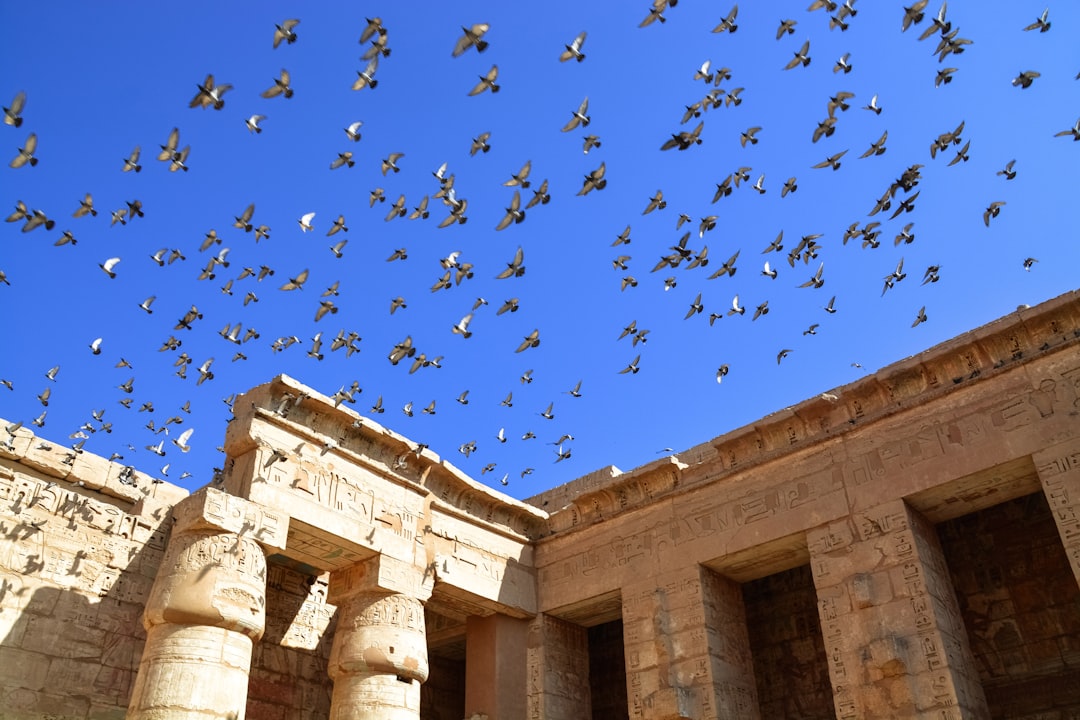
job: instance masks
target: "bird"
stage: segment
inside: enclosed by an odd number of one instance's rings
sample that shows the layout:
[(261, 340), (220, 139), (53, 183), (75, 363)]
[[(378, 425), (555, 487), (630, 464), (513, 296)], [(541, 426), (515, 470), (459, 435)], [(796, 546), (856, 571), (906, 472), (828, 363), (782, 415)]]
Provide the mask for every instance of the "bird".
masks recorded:
[(512, 261), (506, 263), (506, 268), (496, 276), (496, 279), (506, 279), (512, 277), (520, 277), (524, 275), (525, 269), (523, 258), (523, 248), (519, 246)]
[(845, 53), (835, 62), (833, 69), (833, 74), (842, 71), (846, 74), (851, 72), (852, 68), (850, 61), (850, 53)]
[(1071, 135), (1074, 141), (1080, 141), (1080, 119), (1078, 119), (1072, 128), (1055, 133), (1054, 137), (1065, 137)]
[(1001, 207), (1005, 205), (1006, 201), (994, 201), (987, 207), (983, 214), (984, 226), (989, 227), (991, 218), (995, 218), (999, 215)]
[(329, 167), (331, 170), (346, 166), (350, 168), (354, 166), (356, 162), (352, 159), (354, 154), (350, 151), (345, 151), (347, 152), (338, 153), (336, 158), (331, 163)]
[(927, 316), (925, 310), (925, 306), (922, 306), (919, 310), (915, 319), (911, 325), (912, 329), (922, 323), (927, 321)]
[(878, 104), (878, 95), (874, 93), (869, 103), (862, 108), (873, 112), (878, 115), (881, 115), (882, 109)]
[(504, 186), (519, 186), (524, 189), (530, 187), (530, 183), (527, 179), (531, 171), (531, 160), (527, 160), (517, 173), (511, 175), (511, 178), (503, 183)]
[(383, 176), (385, 176), (389, 170), (397, 173), (401, 171), (396, 162), (405, 156), (405, 154), (400, 152), (389, 153), (389, 155), (381, 161), (381, 171)]
[[(605, 176), (606, 170), (606, 162), (601, 162), (600, 166), (584, 176), (584, 182), (582, 187), (576, 195), (581, 196), (586, 195), (593, 190), (601, 190), (605, 188), (607, 184), (607, 180)], [(1076, 131), (1080, 139), (1080, 128)], [(1078, 121), (1078, 129), (1080, 126), (1080, 121)]]
[(348, 139), (354, 142), (358, 142), (361, 138), (361, 134), (358, 129), (363, 125), (363, 121), (355, 121), (343, 129)]
[(571, 119), (562, 127), (562, 132), (568, 132), (580, 126), (585, 128), (591, 123), (591, 118), (587, 115), (589, 100), (587, 95), (580, 104), (577, 110), (573, 111)]
[(484, 132), (473, 138), (470, 150), (470, 155), (476, 155), (477, 152), (487, 153), (491, 149), (488, 141), (492, 133), (488, 132)]
[(313, 231), (313, 227), (311, 223), (316, 214), (315, 212), (308, 212), (303, 215), (297, 220), (302, 232), (306, 232)]
[(12, 100), (10, 107), (3, 107), (3, 123), (17, 128), (22, 125), (23, 121), (21, 114), (25, 106), (26, 98), (26, 93), (20, 90)]
[(515, 353), (519, 353), (529, 348), (534, 348), (539, 346), (540, 342), (538, 329), (534, 329), (529, 335), (525, 336), (523, 340), (519, 345), (515, 351)]
[(1024, 27), (1023, 30), (1026, 31), (1039, 30), (1040, 33), (1045, 33), (1050, 29), (1051, 23), (1048, 19), (1048, 8), (1046, 8), (1039, 18), (1038, 18), (1032, 23)]
[(245, 122), (248, 131), (257, 134), (262, 134), (262, 128), (258, 125), (261, 121), (266, 119), (266, 116), (259, 114), (253, 114), (246, 119)]
[(805, 67), (809, 65), (811, 61), (809, 54), (810, 41), (806, 39), (799, 50), (794, 52), (794, 57), (785, 65), (784, 69), (789, 70), (801, 65)]
[(936, 72), (935, 81), (935, 87), (939, 87), (944, 84), (946, 85), (952, 82), (954, 73), (958, 72), (958, 68), (949, 67), (940, 69)]
[(536, 190), (533, 190), (533, 196), (526, 205), (526, 209), (542, 204), (546, 205), (550, 202), (551, 196), (548, 190), (548, 180), (544, 179)]
[(498, 76), (498, 66), (493, 64), (489, 70), (485, 75), (480, 76), (480, 81), (468, 92), (468, 96), (474, 96), (478, 95), (484, 91), (489, 90), (493, 93), (499, 93), (501, 86), (495, 82)]
[(657, 190), (655, 194), (650, 199), (642, 213), (644, 215), (648, 214), (658, 209), (666, 209), (667, 203), (663, 198), (663, 194), (662, 190)]
[(827, 167), (831, 167), (834, 171), (839, 169), (841, 164), (839, 161), (847, 151), (846, 149), (828, 157), (823, 161), (812, 166), (813, 169), (821, 169)]
[(187, 428), (176, 438), (172, 439), (172, 443), (183, 452), (186, 453), (191, 449), (188, 443), (194, 431), (194, 428)]
[(909, 7), (904, 7), (904, 15), (902, 19), (902, 32), (906, 31), (911, 26), (921, 23), (924, 18), (924, 11), (929, 0), (918, 0)]
[(1011, 81), (1012, 85), (1024, 89), (1031, 87), (1035, 79), (1041, 76), (1041, 73), (1031, 70), (1027, 70), (1021, 72)]
[(699, 292), (694, 300), (691, 304), (684, 318), (684, 320), (689, 318), (696, 314), (703, 312), (704, 308), (702, 304), (702, 293)]
[(751, 127), (740, 133), (740, 145), (745, 148), (748, 141), (751, 145), (755, 145), (759, 142), (755, 135), (763, 128), (755, 126), (756, 127)]
[(506, 212), (504, 216), (496, 226), (496, 231), (500, 231), (508, 227), (512, 224), (520, 224), (525, 218), (525, 211), (520, 209), (521, 201), (519, 191), (515, 190), (511, 200), (510, 206), (506, 208)]
[(297, 39), (297, 35), (293, 28), (300, 23), (300, 19), (288, 19), (279, 24), (275, 24), (275, 29), (273, 37), (273, 48), (277, 48), (283, 40), (288, 44), (293, 44)]
[[(717, 26), (713, 28), (711, 32), (716, 33), (720, 33), (726, 31), (730, 33), (737, 32), (738, 26), (735, 22), (738, 11), (738, 5), (736, 4), (722, 20)], [(675, 3), (669, 3), (673, 5)]]
[(780, 351), (777, 355), (777, 364), (779, 365), (783, 359), (787, 357), (791, 351), (791, 349), (787, 349), (785, 348)]
[(785, 34), (789, 35), (794, 34), (797, 21), (793, 19), (782, 19), (776, 32), (776, 40), (780, 40)]
[(308, 279), (309, 269), (305, 269), (280, 287), (280, 290), (287, 291), (301, 289)]
[(626, 373), (634, 374), (638, 373), (639, 369), (640, 357), (641, 357), (639, 353), (626, 367), (619, 371), (619, 374), (628, 374)]
[(1023, 262), (1023, 267), (1025, 271), (1030, 271), (1035, 263), (1039, 261), (1035, 258), (1031, 257), (1027, 257)]
[(488, 46), (488, 42), (482, 39), (491, 27), (486, 23), (473, 24), (468, 28), (462, 27), (463, 35), (457, 41), (452, 51), (452, 57), (459, 57), (472, 47), (476, 48), (477, 52), (484, 52)]
[(122, 169), (123, 173), (133, 171), (137, 173), (141, 171), (142, 167), (138, 162), (141, 152), (141, 148), (138, 144), (124, 161)]
[(997, 171), (996, 174), (1000, 176), (1004, 175), (1007, 181), (1016, 178), (1016, 172), (1014, 166), (1017, 160), (1012, 159), (1005, 165), (1003, 169)]
[(232, 85), (227, 83), (215, 85), (215, 80), (213, 74), (208, 74), (204, 82), (197, 85), (198, 92), (189, 103), (189, 108), (193, 108), (200, 107), (204, 109), (211, 107), (216, 110), (221, 110), (224, 106), (225, 102), (223, 96), (227, 91), (232, 89)]
[(357, 78), (352, 85), (353, 91), (359, 91), (366, 86), (374, 90), (377, 86), (379, 81), (374, 76), (378, 68), (379, 55), (376, 55), (369, 60), (363, 71), (357, 71)]
[(115, 279), (116, 274), (113, 268), (120, 262), (121, 258), (117, 257), (112, 257), (105, 260), (103, 263), (99, 263), (99, 267), (112, 279)]
[(560, 62), (564, 62), (573, 59), (580, 63), (585, 59), (585, 54), (581, 52), (581, 48), (586, 38), (586, 31), (581, 31), (570, 44), (564, 46), (565, 50), (560, 54), (559, 58)]
[(455, 324), (451, 328), (452, 332), (461, 336), (466, 339), (472, 337), (472, 332), (467, 329), (473, 318), (473, 313), (468, 313)]
[(273, 98), (282, 95), (286, 98), (293, 98), (294, 91), (290, 84), (291, 79), (289, 73), (286, 69), (282, 69), (279, 77), (275, 78), (273, 85), (261, 93), (262, 98)]
[(32, 132), (27, 138), (22, 147), (18, 148), (18, 154), (10, 161), (9, 166), (13, 168), (18, 168), (28, 165), (32, 167), (36, 166), (40, 160), (33, 156), (37, 146), (37, 134)]
[(888, 132), (886, 129), (877, 141), (873, 142), (866, 152), (860, 155), (860, 159), (883, 154), (886, 150), (885, 143), (888, 136)]

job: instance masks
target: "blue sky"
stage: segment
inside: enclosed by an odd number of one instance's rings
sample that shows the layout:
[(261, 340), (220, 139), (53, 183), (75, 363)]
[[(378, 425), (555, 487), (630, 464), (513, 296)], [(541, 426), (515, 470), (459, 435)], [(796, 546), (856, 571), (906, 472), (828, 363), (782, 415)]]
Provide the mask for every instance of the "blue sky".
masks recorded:
[[(713, 32), (731, 6), (683, 0), (645, 28), (650, 3), (587, 3), (575, 8), (533, 3), (315, 4), (57, 4), (49, 14), (4, 6), (5, 25), (37, 28), (8, 34), (0, 51), (0, 98), (6, 108), (25, 91), (21, 127), (0, 126), (5, 217), (23, 203), (56, 223), (24, 232), (25, 219), (0, 225), (6, 348), (0, 359), (0, 415), (60, 445), (85, 440), (85, 450), (109, 456), (192, 489), (209, 482), (230, 412), (224, 399), (283, 372), (327, 395), (358, 383), (353, 410), (434, 450), (479, 481), (521, 498), (611, 464), (626, 470), (695, 445), (902, 359), (1014, 310), (1078, 287), (1080, 248), (1073, 208), (1080, 172), (1080, 144), (1054, 134), (1072, 128), (1080, 115), (1080, 7), (1066, 2), (1049, 8), (1050, 31), (1023, 31), (1044, 11), (1044, 4), (950, 2), (945, 19), (969, 44), (938, 62), (939, 33), (919, 41), (939, 7), (902, 33), (903, 4), (858, 1), (844, 31), (803, 2), (743, 3), (733, 32)], [(391, 54), (379, 57), (376, 88), (351, 89), (370, 43), (357, 43), (367, 19), (379, 16)], [(433, 173), (445, 162), (468, 222), (436, 227), (450, 213)], [(208, 73), (231, 86), (221, 110), (188, 107)], [(517, 191), (524, 206), (546, 178), (552, 200), (526, 210), (524, 221), (496, 230)], [(154, 158), (174, 127), (189, 151), (184, 172)], [(404, 338), (439, 367), (389, 363), (389, 353)], [(482, 23), (488, 48), (451, 56), (463, 28)], [(890, 210), (869, 214), (906, 168), (920, 165), (918, 185), (894, 191)], [(453, 252), (474, 277), (432, 292)], [(232, 224), (250, 203), (271, 237), (258, 240)], [(410, 212), (428, 195), (428, 219), (384, 218), (400, 194)], [(834, 110), (834, 133), (811, 141), (841, 91), (853, 93), (848, 111)], [(702, 122), (701, 144), (662, 152), (662, 143)], [(717, 184), (743, 166), (750, 178), (713, 204)], [(296, 42), (273, 47), (275, 24), (296, 17)], [(293, 97), (263, 97), (283, 68), (290, 73)], [(604, 164), (607, 187), (579, 196), (584, 176)], [(559, 54), (583, 30), (585, 61), (559, 62)], [(653, 271), (687, 232), (688, 260)], [(876, 222), (881, 235), (864, 247), (864, 234), (844, 242), (844, 230)], [(722, 101), (683, 124), (684, 112), (713, 90)], [(35, 166), (7, 167), (33, 133)], [(235, 345), (219, 332), (238, 323), (260, 337)], [(145, 215), (110, 225), (111, 214), (137, 199)], [(803, 236), (817, 235), (815, 257), (787, 258)], [(694, 76), (705, 61), (731, 75), (710, 85)], [(500, 91), (467, 94), (496, 65)], [(330, 349), (339, 332), (358, 334), (357, 353)], [(587, 96), (589, 126), (561, 131)], [(930, 146), (963, 123), (960, 139), (931, 158)], [(497, 279), (521, 247), (525, 274)], [(199, 279), (210, 258), (228, 248), (228, 264)], [(528, 160), (530, 188), (504, 185)], [(134, 146), (141, 146), (141, 173), (121, 171)], [(808, 40), (810, 65), (783, 69)], [(469, 155), (473, 138), (490, 132), (490, 151)], [(87, 192), (99, 215), (72, 217)], [(644, 344), (619, 335), (629, 324), (647, 332)], [(1041, 73), (1027, 89), (1012, 83), (1023, 70)], [(884, 154), (859, 158), (887, 130)], [(278, 289), (306, 269), (307, 281), (299, 291)], [(380, 171), (390, 153), (401, 153), (398, 173)], [(845, 150), (838, 170), (811, 167)], [(176, 323), (194, 305), (202, 316), (185, 329)], [(736, 252), (736, 274), (711, 277)], [(781, 19), (795, 20), (794, 33), (775, 39)], [(355, 166), (330, 169), (333, 160), (348, 150)], [(198, 384), (198, 368), (211, 358), (213, 378)], [(450, 329), (471, 312), (468, 339)], [(187, 454), (170, 442), (191, 427)], [(642, 214), (659, 189), (667, 207)], [(264, 266), (275, 272), (261, 281), (241, 274)], [(940, 281), (921, 284), (930, 265), (940, 266)], [(277, 353), (274, 340), (294, 336), (300, 342)], [(361, 140), (352, 142), (343, 129), (359, 120)], [(882, 290), (902, 259), (905, 278)], [(950, 83), (934, 86), (937, 72), (954, 67)], [(1005, 203), (986, 226), (983, 213), (993, 202)], [(258, 135), (244, 124), (254, 114), (264, 115)], [(191, 359), (184, 379), (176, 375), (181, 352)], [(297, 219), (313, 211), (312, 232), (303, 232)], [(823, 286), (800, 288), (822, 267)], [(326, 236), (339, 214), (349, 230)], [(763, 253), (782, 230), (783, 251)], [(323, 360), (308, 356), (320, 332)], [(98, 266), (118, 256), (112, 279)], [(315, 321), (322, 300), (338, 309)], [(536, 330), (540, 344), (514, 352)], [(199, 250), (210, 229), (222, 242)], [(708, 265), (689, 267), (707, 245)], [(700, 232), (702, 218), (714, 215), (716, 228)], [(735, 294), (747, 314), (729, 314)], [(389, 199), (369, 207), (376, 187)], [(847, 52), (851, 71), (833, 70)], [(895, 240), (909, 222), (913, 241)], [(630, 243), (612, 246), (628, 225)], [(686, 317), (700, 292), (702, 312)], [(518, 311), (495, 313), (515, 297)], [(1014, 179), (998, 174), (1013, 159)], [(891, 218), (905, 199), (914, 209)], [(347, 238), (339, 259), (329, 247)], [(146, 449), (164, 440), (164, 457)], [(582, 152), (590, 133), (601, 145)], [(863, 109), (875, 94), (880, 113)], [(757, 143), (739, 141), (755, 126)], [(790, 176), (798, 189), (780, 196)], [(153, 295), (152, 315), (138, 306)], [(369, 412), (380, 395), (385, 413)], [(911, 327), (922, 307), (928, 320)]]

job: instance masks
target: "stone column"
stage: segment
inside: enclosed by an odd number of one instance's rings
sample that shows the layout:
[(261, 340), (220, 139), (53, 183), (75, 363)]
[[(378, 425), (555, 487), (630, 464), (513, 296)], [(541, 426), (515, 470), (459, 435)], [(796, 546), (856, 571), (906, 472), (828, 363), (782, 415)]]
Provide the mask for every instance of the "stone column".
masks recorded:
[(166, 553), (147, 602), (144, 618), (147, 637), (127, 716), (128, 720), (244, 720), (253, 642), (261, 637), (265, 621), (266, 565), (263, 548), (251, 538), (256, 536), (275, 547), (284, 547), (287, 520), (263, 512), (255, 505), (206, 487), (173, 507), (174, 524)]
[(329, 720), (418, 720), (420, 708), (420, 686), (427, 678), (429, 672), (423, 602), (430, 597), (433, 577), (421, 569), (382, 555), (331, 574), (328, 602), (337, 606), (338, 620), (327, 671), (334, 682)]
[(623, 587), (623, 615), (629, 709), (630, 717), (646, 720), (669, 720), (754, 719), (759, 718), (754, 675), (741, 588), (739, 584), (695, 564), (648, 579), (632, 587)]
[(1056, 524), (1076, 581), (1080, 585), (1080, 441), (1075, 440), (1069, 443), (1059, 444), (1033, 455), (1038, 475)]
[(586, 628), (541, 613), (529, 623), (527, 645), (527, 719), (532, 720), (578, 720), (591, 716), (588, 635)]
[(526, 717), (526, 650), (528, 631), (528, 621), (496, 613), (488, 616), (469, 616), (466, 620), (466, 675), (465, 718), (477, 715), (485, 716), (490, 720), (520, 720)]
[(990, 717), (947, 568), (934, 526), (899, 499), (807, 532), (822, 631), (838, 720), (884, 720), (898, 717), (943, 720)]

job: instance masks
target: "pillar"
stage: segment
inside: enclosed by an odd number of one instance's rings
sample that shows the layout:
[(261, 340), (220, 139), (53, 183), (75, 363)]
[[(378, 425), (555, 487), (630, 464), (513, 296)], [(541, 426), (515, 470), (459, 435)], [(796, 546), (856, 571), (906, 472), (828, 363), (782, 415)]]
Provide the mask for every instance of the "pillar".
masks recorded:
[(128, 720), (244, 720), (253, 643), (261, 637), (265, 623), (266, 563), (263, 547), (251, 537), (258, 536), (274, 547), (284, 547), (288, 520), (264, 512), (253, 504), (206, 487), (173, 507), (174, 523), (166, 552), (143, 613), (147, 636), (127, 716)]
[(431, 596), (432, 578), (422, 570), (385, 556), (376, 557), (331, 574), (328, 602), (337, 605), (338, 621), (328, 664), (328, 672), (334, 684), (331, 700), (330, 720), (418, 720), (420, 709), (420, 686), (427, 678), (429, 672), (423, 602)]
[(1040, 481), (1049, 504), (1076, 581), (1080, 585), (1080, 439), (1056, 445), (1034, 455), (1033, 458)]
[(753, 719), (759, 718), (754, 675), (741, 588), (739, 584), (696, 564), (670, 571), (623, 590), (623, 616), (629, 710), (630, 717), (646, 720)]
[(591, 716), (588, 637), (587, 628), (540, 613), (529, 624), (527, 642), (527, 720), (580, 720)]
[(466, 676), (465, 717), (485, 716), (490, 720), (520, 720), (526, 716), (526, 648), (528, 633), (528, 621), (496, 613), (488, 616), (470, 616), (466, 618)]
[(870, 720), (902, 717), (941, 720), (990, 717), (944, 557), (933, 525), (899, 499), (811, 531), (807, 536), (837, 720)]

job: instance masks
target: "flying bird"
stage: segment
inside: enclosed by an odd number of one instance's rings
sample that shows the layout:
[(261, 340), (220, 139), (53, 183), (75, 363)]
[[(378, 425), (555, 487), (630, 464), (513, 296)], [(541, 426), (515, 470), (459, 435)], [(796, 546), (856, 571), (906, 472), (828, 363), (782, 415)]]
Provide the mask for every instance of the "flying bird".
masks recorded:
[(499, 92), (501, 86), (495, 82), (498, 76), (498, 65), (493, 65), (486, 74), (480, 77), (480, 81), (468, 92), (468, 96), (474, 96), (478, 95), (484, 91), (489, 89), (493, 94)]
[(452, 57), (458, 57), (465, 53), (470, 48), (475, 47), (478, 53), (486, 50), (488, 46), (488, 42), (482, 39), (491, 27), (486, 23), (479, 24), (475, 24), (468, 28), (462, 27), (463, 35), (457, 41), (452, 51)]
[(810, 43), (807, 39), (798, 51), (793, 52), (794, 56), (785, 66), (784, 69), (789, 70), (801, 65), (805, 67), (809, 65), (811, 61), (809, 54), (809, 47)]
[[(377, 87), (378, 81), (374, 76), (378, 68), (378, 54), (369, 60), (364, 70), (357, 72), (357, 77), (352, 86), (353, 91), (358, 91), (366, 87), (373, 89)], [(356, 139), (360, 139), (358, 135)]]
[(22, 147), (18, 148), (18, 154), (10, 161), (9, 166), (13, 168), (17, 168), (22, 167), (28, 164), (32, 167), (37, 165), (39, 160), (34, 155), (37, 145), (37, 135), (34, 133), (30, 133)]
[(3, 107), (3, 123), (17, 128), (22, 125), (23, 121), (21, 114), (25, 106), (26, 98), (26, 93), (21, 91), (16, 94), (11, 103), (11, 107)]
[(300, 23), (300, 19), (287, 19), (280, 24), (276, 24), (273, 39), (273, 48), (277, 48), (283, 40), (288, 44), (293, 44), (297, 39), (297, 35), (293, 28)]
[(579, 106), (577, 110), (573, 111), (571, 119), (562, 127), (562, 132), (567, 132), (573, 130), (579, 126), (586, 127), (590, 124), (591, 118), (587, 115), (589, 98), (586, 96)]
[(294, 91), (290, 84), (291, 80), (289, 72), (285, 69), (282, 69), (279, 77), (274, 79), (274, 84), (266, 90), (261, 93), (262, 98), (273, 98), (282, 95), (286, 98), (292, 98)]
[(225, 103), (223, 95), (234, 87), (229, 83), (215, 85), (215, 80), (213, 74), (208, 74), (204, 82), (197, 85), (198, 91), (189, 103), (189, 108), (193, 108), (200, 107), (204, 109), (211, 107), (216, 110), (221, 110)]
[(564, 46), (565, 50), (560, 54), (559, 59), (561, 63), (574, 58), (577, 62), (582, 62), (585, 58), (585, 54), (581, 52), (581, 48), (586, 38), (586, 32), (583, 31), (575, 37), (571, 44)]

